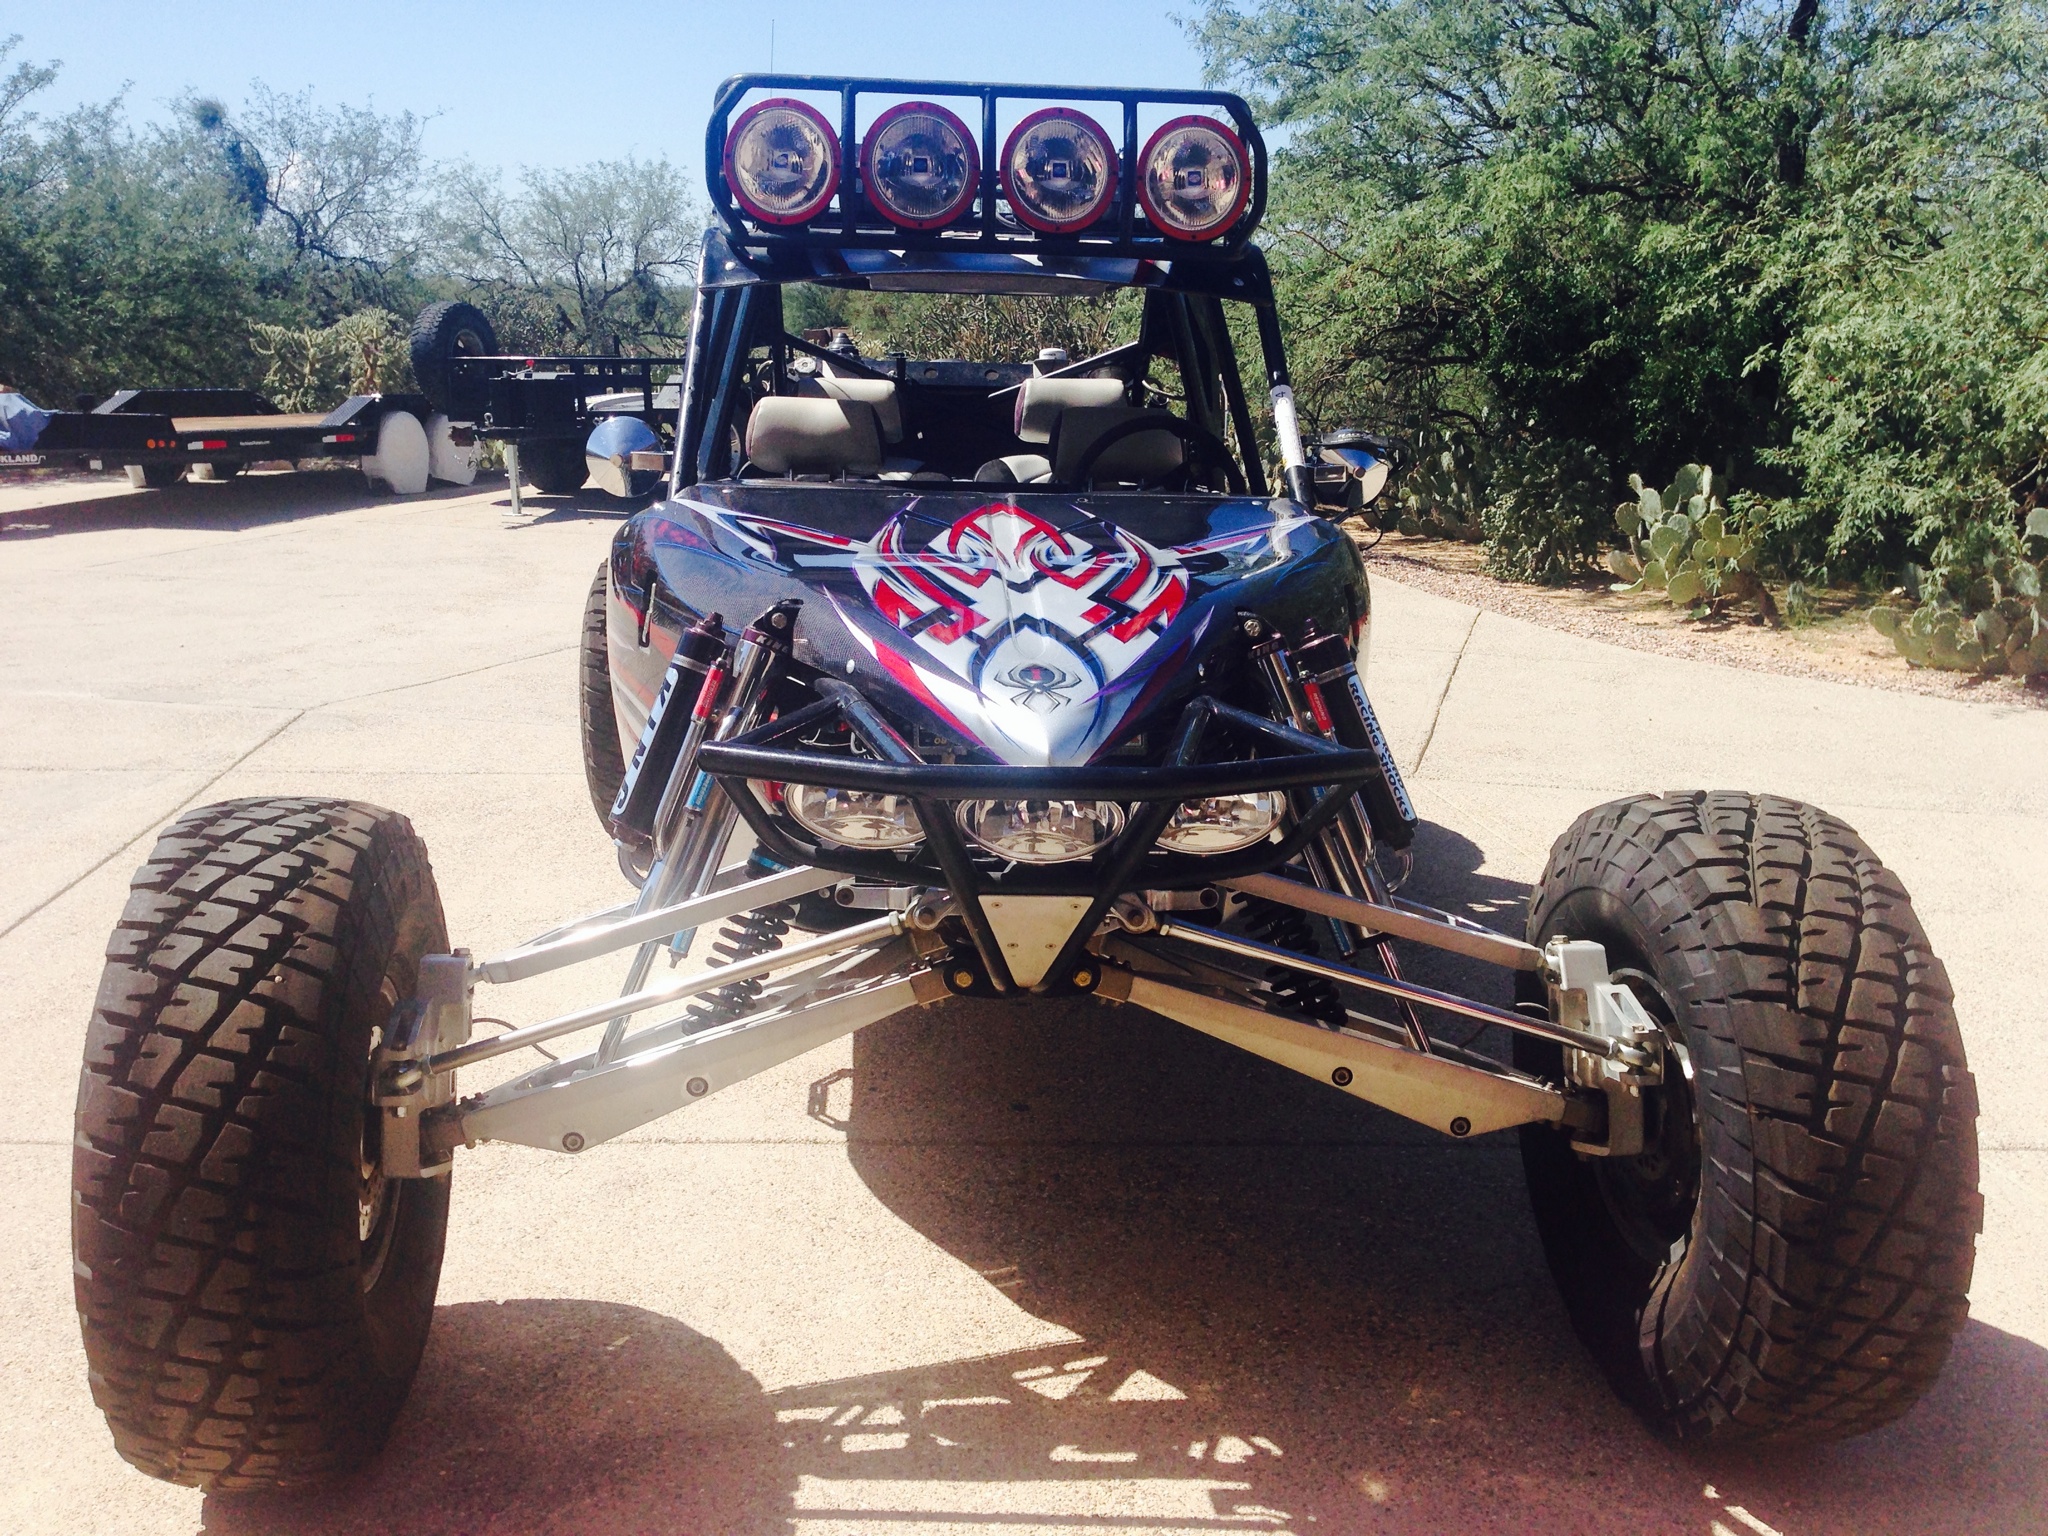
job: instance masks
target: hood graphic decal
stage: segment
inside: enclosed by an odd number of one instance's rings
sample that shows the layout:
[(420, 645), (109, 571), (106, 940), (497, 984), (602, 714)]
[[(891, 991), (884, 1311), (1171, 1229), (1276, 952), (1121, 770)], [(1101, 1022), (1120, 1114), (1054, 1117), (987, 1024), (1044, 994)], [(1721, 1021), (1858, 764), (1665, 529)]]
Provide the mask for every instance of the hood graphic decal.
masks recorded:
[(985, 504), (945, 522), (921, 512), (913, 500), (864, 541), (736, 510), (703, 508), (762, 558), (818, 585), (858, 644), (908, 692), (1006, 762), (1018, 765), (1074, 764), (1089, 760), (1208, 629), (1208, 613), (1161, 646), (1190, 603), (1190, 559), (1205, 562), (1275, 540), (1270, 522), (1178, 549), (1164, 548), (1085, 512), (1066, 527), (1003, 500)]

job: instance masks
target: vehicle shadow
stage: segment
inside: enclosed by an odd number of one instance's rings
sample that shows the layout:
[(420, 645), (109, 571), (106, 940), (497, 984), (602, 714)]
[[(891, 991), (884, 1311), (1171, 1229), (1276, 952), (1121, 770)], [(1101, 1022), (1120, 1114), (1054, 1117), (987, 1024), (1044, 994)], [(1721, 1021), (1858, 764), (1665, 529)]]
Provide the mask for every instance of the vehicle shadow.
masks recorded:
[[(208, 1499), (204, 1528), (220, 1532), (364, 1532), (389, 1529), (732, 1532), (1209, 1531), (1961, 1533), (2035, 1529), (2048, 1497), (2048, 1350), (1973, 1322), (1933, 1396), (1900, 1424), (1846, 1445), (1764, 1454), (1692, 1453), (1656, 1441), (1620, 1406), (1570, 1334), (1528, 1216), (1512, 1133), (1453, 1143), (1155, 1016), (1094, 1003), (1038, 1008), (959, 1000), (871, 1027), (853, 1038), (851, 1068), (810, 1086), (814, 1118), (845, 1133), (851, 1166), (887, 1209), (1030, 1316), (1070, 1332), (1073, 1343), (767, 1393), (714, 1342), (667, 1317), (597, 1301), (527, 1301), (442, 1308), (416, 1395), (375, 1468), (316, 1499)], [(1480, 849), (1447, 830), (1424, 827), (1414, 894), (1510, 928), (1527, 889), (1483, 874)]]
[[(56, 480), (0, 487), (0, 541), (36, 539), (128, 528), (181, 529), (239, 532), (365, 508), (458, 499), (489, 489), (487, 481), (471, 487), (434, 486), (420, 496), (401, 498), (370, 489), (355, 467), (284, 472), (258, 472), (219, 482), (184, 482), (159, 490), (131, 490), (111, 481), (111, 494), (79, 495), (85, 489), (99, 490), (93, 482)], [(34, 493), (44, 486), (49, 500), (38, 500)]]

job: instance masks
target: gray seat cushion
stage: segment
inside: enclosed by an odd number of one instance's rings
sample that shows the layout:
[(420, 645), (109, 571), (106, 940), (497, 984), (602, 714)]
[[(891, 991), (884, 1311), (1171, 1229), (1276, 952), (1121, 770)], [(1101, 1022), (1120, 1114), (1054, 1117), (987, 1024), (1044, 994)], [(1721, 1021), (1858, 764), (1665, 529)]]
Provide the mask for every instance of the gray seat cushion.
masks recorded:
[[(1148, 420), (1171, 424), (1175, 419), (1170, 411), (1114, 405), (1069, 407), (1060, 414), (1051, 448), (1054, 481), (1064, 485), (1073, 484), (1080, 460), (1097, 439), (1124, 422)], [(1112, 444), (1099, 456), (1090, 472), (1091, 483), (1152, 481), (1179, 468), (1184, 460), (1184, 444), (1171, 430), (1134, 432)]]
[(1050, 443), (1061, 412), (1073, 407), (1105, 407), (1119, 404), (1124, 398), (1125, 384), (1117, 379), (1032, 377), (1024, 382), (1017, 394), (1012, 428), (1019, 439), (1028, 443)]
[(881, 436), (874, 406), (862, 401), (780, 396), (770, 396), (756, 402), (747, 424), (745, 452), (755, 469), (767, 474), (825, 474), (837, 476), (875, 476), (882, 462)]
[(1042, 482), (1050, 479), (1050, 461), (1042, 455), (1028, 454), (1024, 455), (1009, 455), (988, 461), (979, 467), (974, 477), (976, 483), (1015, 484)]
[(797, 387), (799, 395), (865, 402), (874, 407), (882, 439), (887, 444), (901, 443), (903, 436), (903, 420), (896, 384), (888, 380), (841, 376), (827, 373), (802, 380)]

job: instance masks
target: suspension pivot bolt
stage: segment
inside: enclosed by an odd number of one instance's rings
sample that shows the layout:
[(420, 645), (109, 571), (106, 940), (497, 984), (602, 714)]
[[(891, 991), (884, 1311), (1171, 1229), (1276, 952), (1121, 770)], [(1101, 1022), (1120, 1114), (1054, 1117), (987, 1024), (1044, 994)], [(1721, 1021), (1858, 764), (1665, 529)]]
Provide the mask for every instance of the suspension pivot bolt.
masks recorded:
[(1332, 1082), (1339, 1087), (1347, 1087), (1352, 1083), (1354, 1076), (1352, 1069), (1346, 1066), (1339, 1066), (1332, 1072)]

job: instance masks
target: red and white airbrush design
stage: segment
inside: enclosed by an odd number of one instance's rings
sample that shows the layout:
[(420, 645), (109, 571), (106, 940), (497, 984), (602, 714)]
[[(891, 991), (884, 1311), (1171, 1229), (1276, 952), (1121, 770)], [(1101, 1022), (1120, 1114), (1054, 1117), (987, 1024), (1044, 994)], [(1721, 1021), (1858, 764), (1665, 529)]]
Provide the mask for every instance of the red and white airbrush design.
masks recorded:
[[(1127, 530), (1094, 519), (1069, 530), (1007, 502), (977, 507), (913, 548), (914, 517), (899, 514), (865, 542), (754, 516), (724, 512), (720, 518), (770, 558), (802, 570), (844, 569), (855, 575), (879, 626), (846, 613), (850, 630), (895, 680), (1007, 762), (1022, 766), (1084, 763), (1123, 718), (1140, 690), (1125, 686), (1188, 606), (1190, 577), (1180, 550), (1159, 548)], [(1202, 552), (1266, 540), (1272, 529), (1263, 527), (1198, 545)], [(911, 642), (907, 647), (888, 643), (891, 630)]]

